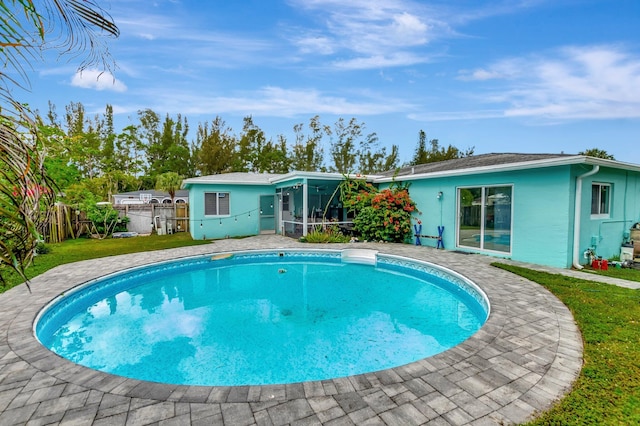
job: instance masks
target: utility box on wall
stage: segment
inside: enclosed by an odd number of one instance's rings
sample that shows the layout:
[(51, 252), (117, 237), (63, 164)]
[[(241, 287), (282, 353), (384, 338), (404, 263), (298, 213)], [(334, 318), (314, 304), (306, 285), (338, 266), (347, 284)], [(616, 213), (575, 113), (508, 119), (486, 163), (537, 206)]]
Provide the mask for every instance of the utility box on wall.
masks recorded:
[(632, 244), (623, 244), (621, 247), (620, 257), (620, 261), (624, 262), (629, 261), (633, 261), (634, 255), (634, 245)]

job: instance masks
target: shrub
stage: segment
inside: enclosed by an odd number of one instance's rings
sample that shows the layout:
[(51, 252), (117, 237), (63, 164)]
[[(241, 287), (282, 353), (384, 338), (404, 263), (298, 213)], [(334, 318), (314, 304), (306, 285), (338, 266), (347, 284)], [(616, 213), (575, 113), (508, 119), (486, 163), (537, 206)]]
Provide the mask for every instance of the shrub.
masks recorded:
[(350, 237), (343, 235), (335, 225), (331, 225), (323, 226), (318, 225), (310, 232), (307, 235), (300, 238), (300, 242), (315, 243), (344, 243), (350, 241)]
[(50, 247), (48, 246), (43, 242), (39, 242), (36, 244), (35, 251), (36, 253), (40, 255), (49, 253), (50, 251)]
[(379, 190), (369, 183), (362, 181), (346, 179), (341, 185), (341, 198), (345, 207), (351, 212), (355, 213), (354, 227), (363, 239), (375, 241), (404, 242), (412, 236), (411, 224), (411, 213), (417, 210), (415, 204), (409, 195), (408, 184), (393, 183), (388, 189)]

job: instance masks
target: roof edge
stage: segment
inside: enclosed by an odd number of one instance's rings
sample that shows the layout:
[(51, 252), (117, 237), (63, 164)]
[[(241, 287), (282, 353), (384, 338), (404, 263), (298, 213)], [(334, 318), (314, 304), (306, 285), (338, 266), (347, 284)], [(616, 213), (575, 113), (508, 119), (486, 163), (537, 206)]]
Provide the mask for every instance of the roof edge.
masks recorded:
[(576, 156), (561, 157), (539, 160), (527, 161), (497, 165), (474, 167), (463, 169), (442, 171), (427, 173), (418, 173), (409, 175), (397, 176), (385, 176), (374, 180), (375, 183), (385, 183), (395, 181), (416, 180), (428, 177), (433, 178), (441, 177), (458, 176), (481, 173), (493, 173), (527, 169), (579, 164), (598, 165), (613, 168), (636, 171), (640, 172), (640, 165), (612, 160), (598, 158), (581, 155), (574, 155)]

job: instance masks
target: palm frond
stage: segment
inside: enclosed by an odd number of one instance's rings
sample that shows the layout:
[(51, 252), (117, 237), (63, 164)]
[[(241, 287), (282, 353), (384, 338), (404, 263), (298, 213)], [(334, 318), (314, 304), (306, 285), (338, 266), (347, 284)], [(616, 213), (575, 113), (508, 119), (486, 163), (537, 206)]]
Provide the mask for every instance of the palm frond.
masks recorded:
[(103, 36), (119, 37), (119, 30), (108, 13), (92, 0), (46, 0), (50, 4), (48, 17), (51, 24), (49, 31), (56, 41), (55, 48), (65, 54), (71, 54), (75, 57), (82, 56), (79, 69), (84, 69), (94, 66), (103, 69), (111, 70), (115, 65), (111, 59)]
[(84, 56), (78, 69), (96, 65), (110, 70), (114, 65), (106, 47), (102, 42), (101, 36), (119, 36), (119, 30), (109, 15), (92, 0), (43, 0), (39, 3), (47, 10), (46, 19), (32, 0), (10, 0), (0, 2), (0, 58), (5, 72), (0, 72), (0, 281), (4, 267), (13, 269), (26, 278), (24, 271), (33, 258), (35, 247), (48, 221), (50, 212), (55, 200), (55, 184), (46, 174), (44, 163), (45, 154), (34, 116), (28, 108), (14, 98), (13, 87), (28, 87), (29, 78), (25, 68), (38, 58), (39, 49), (47, 47), (46, 41), (48, 36), (57, 34), (62, 43), (55, 46), (64, 54), (73, 53)]

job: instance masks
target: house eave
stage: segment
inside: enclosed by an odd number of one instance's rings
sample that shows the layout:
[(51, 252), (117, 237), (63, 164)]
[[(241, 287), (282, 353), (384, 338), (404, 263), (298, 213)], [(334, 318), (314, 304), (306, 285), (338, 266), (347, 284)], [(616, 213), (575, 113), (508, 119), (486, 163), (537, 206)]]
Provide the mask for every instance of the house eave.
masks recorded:
[(310, 172), (295, 171), (270, 179), (271, 183), (277, 184), (298, 179), (305, 179), (310, 180), (312, 179), (330, 181), (342, 181), (346, 177), (350, 179), (363, 179), (371, 182), (376, 178), (381, 177), (376, 175), (346, 174), (330, 172)]
[(408, 181), (432, 178), (437, 178), (461, 176), (477, 174), (507, 172), (528, 169), (540, 168), (579, 164), (592, 165), (598, 165), (606, 167), (634, 171), (640, 172), (640, 165), (635, 164), (580, 155), (578, 156), (563, 157), (532, 161), (509, 163), (498, 165), (476, 167), (454, 170), (448, 170), (435, 172), (421, 173), (393, 177), (385, 176), (374, 180), (375, 183), (386, 183), (396, 181)]
[(249, 180), (235, 180), (235, 181), (224, 179), (219, 179), (213, 178), (209, 179), (205, 178), (192, 178), (186, 179), (182, 182), (181, 189), (187, 189), (191, 186), (196, 185), (231, 185), (254, 186), (270, 186), (272, 185), (271, 181), (267, 180), (257, 180), (253, 181)]

